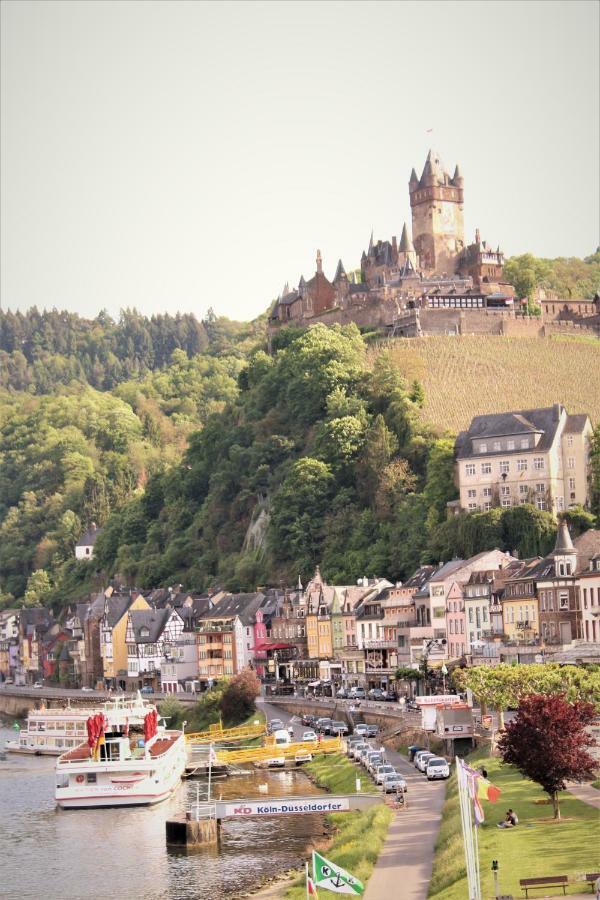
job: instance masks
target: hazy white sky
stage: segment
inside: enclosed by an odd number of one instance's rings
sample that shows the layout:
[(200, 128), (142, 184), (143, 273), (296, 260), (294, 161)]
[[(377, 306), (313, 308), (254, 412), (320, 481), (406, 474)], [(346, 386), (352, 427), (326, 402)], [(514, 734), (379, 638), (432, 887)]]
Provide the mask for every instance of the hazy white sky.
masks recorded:
[(509, 253), (587, 256), (599, 244), (599, 102), (598, 3), (590, 2), (192, 2), (3, 0), (1, 79), (1, 296), (3, 308), (60, 307), (90, 315), (134, 305), (145, 313), (191, 311), (201, 316), (211, 304), (218, 313), (245, 320), (262, 312), (285, 284), (313, 274), (316, 249), (320, 248), (329, 278), (340, 256), (347, 269), (357, 266), (372, 226), (377, 239), (398, 235), (410, 214), (407, 184), (413, 164), (420, 175), (429, 145), (434, 145), (449, 168), (459, 161), (465, 180), (465, 224), (468, 237), (478, 225), (483, 236)]

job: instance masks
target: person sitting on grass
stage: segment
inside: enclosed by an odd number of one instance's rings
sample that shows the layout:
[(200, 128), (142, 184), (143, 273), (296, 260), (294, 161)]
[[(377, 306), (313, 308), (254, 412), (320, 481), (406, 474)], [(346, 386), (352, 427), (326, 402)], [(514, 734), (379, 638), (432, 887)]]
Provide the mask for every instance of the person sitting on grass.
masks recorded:
[(498, 823), (498, 828), (510, 828), (515, 827), (518, 823), (518, 818), (515, 812), (511, 809), (509, 809), (506, 814), (504, 822)]

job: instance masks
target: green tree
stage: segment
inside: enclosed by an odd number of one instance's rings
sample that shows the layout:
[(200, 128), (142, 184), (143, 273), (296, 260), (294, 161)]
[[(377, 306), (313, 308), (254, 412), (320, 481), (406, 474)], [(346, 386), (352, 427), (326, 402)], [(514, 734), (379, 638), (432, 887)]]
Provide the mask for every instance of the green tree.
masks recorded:
[(51, 584), (47, 571), (40, 569), (33, 572), (28, 578), (23, 600), (23, 606), (28, 607), (40, 607), (44, 605), (51, 592)]
[(334, 480), (330, 467), (322, 461), (305, 457), (293, 464), (281, 488), (274, 497), (271, 523), (272, 547), (276, 558), (296, 563), (296, 568), (303, 572), (312, 571), (319, 560), (324, 520), (334, 486)]

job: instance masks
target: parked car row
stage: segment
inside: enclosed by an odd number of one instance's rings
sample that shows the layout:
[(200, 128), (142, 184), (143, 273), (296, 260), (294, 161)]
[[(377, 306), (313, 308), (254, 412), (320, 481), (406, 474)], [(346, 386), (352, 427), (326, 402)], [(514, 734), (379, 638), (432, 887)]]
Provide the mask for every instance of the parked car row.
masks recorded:
[(354, 736), (347, 741), (347, 753), (349, 757), (364, 766), (371, 775), (377, 784), (381, 786), (384, 792), (404, 792), (408, 789), (405, 779), (395, 770), (393, 766), (385, 762), (384, 754), (359, 736)]
[(340, 720), (333, 720), (328, 717), (318, 717), (306, 714), (301, 717), (302, 724), (309, 727), (318, 733), (335, 736), (348, 734), (349, 730), (348, 725), (344, 722)]
[(425, 749), (418, 749), (414, 752), (413, 761), (416, 769), (427, 776), (428, 780), (445, 779), (450, 776), (450, 767), (448, 761), (444, 758)]
[(376, 737), (379, 733), (379, 727), (375, 724), (359, 723), (353, 727), (353, 735), (365, 738)]
[(356, 687), (347, 689), (341, 687), (336, 693), (336, 699), (360, 700), (364, 700), (368, 699), (373, 701), (386, 702), (397, 702), (396, 695), (381, 688), (374, 688), (367, 691), (363, 688)]

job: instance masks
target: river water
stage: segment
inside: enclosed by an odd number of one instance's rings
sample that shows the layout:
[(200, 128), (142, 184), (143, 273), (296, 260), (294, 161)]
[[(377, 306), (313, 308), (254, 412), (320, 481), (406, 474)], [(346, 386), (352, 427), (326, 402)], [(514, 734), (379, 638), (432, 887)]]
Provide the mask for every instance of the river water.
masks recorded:
[[(96, 897), (154, 900), (187, 900), (191, 898), (218, 900), (255, 888), (263, 878), (280, 874), (298, 863), (311, 839), (323, 833), (323, 816), (299, 815), (286, 818), (253, 818), (223, 821), (221, 845), (176, 853), (165, 846), (165, 820), (196, 800), (196, 780), (185, 781), (170, 800), (153, 807), (124, 809), (58, 810), (53, 799), (55, 758), (8, 755), (5, 761), (0, 760), (0, 897), (10, 900), (85, 900)], [(267, 772), (251, 768), (243, 775), (213, 780), (213, 796), (267, 799), (257, 786), (268, 782), (270, 797), (318, 793), (303, 773), (293, 770)], [(15, 734), (6, 722), (0, 724), (0, 747)], [(206, 781), (200, 781), (200, 799), (206, 798)]]

